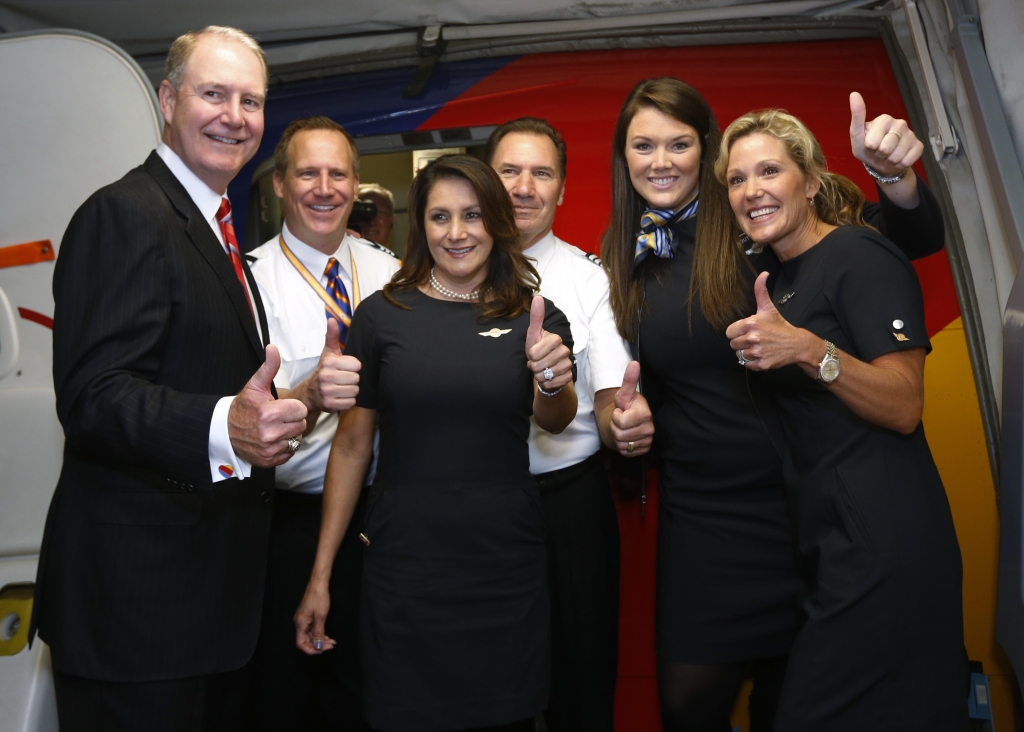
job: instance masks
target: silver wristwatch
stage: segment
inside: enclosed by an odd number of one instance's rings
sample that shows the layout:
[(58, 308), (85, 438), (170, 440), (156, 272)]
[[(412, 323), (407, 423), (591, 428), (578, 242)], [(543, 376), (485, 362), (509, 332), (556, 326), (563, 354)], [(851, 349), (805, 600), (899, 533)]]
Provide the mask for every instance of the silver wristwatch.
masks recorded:
[(832, 343), (826, 340), (826, 354), (822, 361), (819, 365), (817, 379), (824, 384), (830, 384), (840, 375), (840, 363), (837, 354), (836, 346)]

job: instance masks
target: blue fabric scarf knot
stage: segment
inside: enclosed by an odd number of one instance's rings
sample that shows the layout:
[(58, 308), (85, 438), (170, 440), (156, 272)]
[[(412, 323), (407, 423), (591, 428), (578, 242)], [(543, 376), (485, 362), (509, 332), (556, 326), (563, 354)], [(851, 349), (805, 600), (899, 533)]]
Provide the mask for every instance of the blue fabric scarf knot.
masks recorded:
[(647, 209), (641, 218), (641, 231), (637, 236), (634, 258), (634, 267), (641, 262), (648, 253), (653, 252), (657, 257), (671, 259), (674, 255), (672, 246), (675, 237), (671, 229), (672, 225), (678, 222), (692, 217), (697, 213), (699, 198), (695, 198), (692, 202), (676, 212), (663, 209)]

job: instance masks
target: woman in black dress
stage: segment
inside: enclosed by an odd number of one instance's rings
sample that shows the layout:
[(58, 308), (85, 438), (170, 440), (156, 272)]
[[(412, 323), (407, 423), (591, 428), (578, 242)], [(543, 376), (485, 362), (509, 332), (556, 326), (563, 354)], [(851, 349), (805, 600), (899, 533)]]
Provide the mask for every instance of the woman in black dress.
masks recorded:
[(357, 406), (342, 414), (327, 469), (318, 553), (307, 591), (296, 617), (298, 647), (312, 654), (333, 645), (323, 634), (332, 561), (355, 506), (372, 452), (374, 429), (379, 420), (379, 462), (360, 536), (366, 544), (360, 622), (364, 715), (373, 728), (390, 732), (432, 732), (448, 730), (532, 730), (532, 718), (546, 706), (548, 682), (548, 606), (544, 528), (537, 486), (529, 472), (528, 437), (531, 413), (541, 427), (556, 433), (569, 424), (576, 412), (569, 324), (559, 310), (534, 294), (539, 282), (535, 271), (520, 251), (512, 204), (496, 172), (476, 158), (461, 155), (440, 157), (419, 174), (412, 187), (408, 259), (389, 285), (363, 302), (354, 317), (345, 351), (362, 364)]
[(785, 478), (797, 524), (797, 542), (808, 585), (804, 605), (807, 618), (793, 646), (776, 722), (778, 732), (959, 731), (967, 728), (968, 670), (963, 642), (960, 553), (948, 503), (922, 429), (924, 359), (930, 345), (925, 327), (923, 298), (910, 260), (862, 220), (863, 195), (849, 179), (826, 172), (824, 155), (810, 131), (795, 117), (773, 109), (742, 116), (725, 130), (715, 172), (728, 187), (732, 210), (743, 231), (757, 244), (770, 244), (782, 266), (766, 290), (767, 272), (754, 283), (758, 313), (731, 325), (727, 334), (742, 366), (765, 374), (782, 416)]
[[(751, 730), (770, 731), (789, 651), (800, 623), (800, 582), (784, 492), (781, 460), (764, 424), (772, 415), (756, 411), (747, 381), (723, 332), (732, 321), (755, 310), (749, 291), (757, 271), (779, 268), (771, 250), (747, 256), (740, 245), (725, 188), (715, 178), (713, 162), (721, 136), (712, 111), (698, 91), (671, 77), (639, 83), (625, 100), (614, 135), (612, 162), (612, 219), (601, 253), (610, 275), (612, 305), (620, 331), (631, 343), (642, 368), (642, 387), (655, 415), (654, 453), (660, 461), (656, 617), (659, 691), (665, 732), (728, 732), (730, 714), (743, 678), (751, 674), (755, 682), (750, 701)], [(886, 186), (867, 215), (914, 256), (930, 254), (943, 246), (943, 226), (938, 204), (910, 170), (900, 181)], [(855, 155), (884, 176), (915, 162), (924, 148), (903, 121), (883, 115), (865, 124), (863, 99), (853, 93), (851, 136)]]

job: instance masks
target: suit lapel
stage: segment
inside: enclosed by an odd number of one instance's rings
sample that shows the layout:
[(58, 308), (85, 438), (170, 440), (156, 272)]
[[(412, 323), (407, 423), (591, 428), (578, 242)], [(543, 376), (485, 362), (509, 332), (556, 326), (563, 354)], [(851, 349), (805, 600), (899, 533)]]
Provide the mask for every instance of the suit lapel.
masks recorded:
[[(216, 273), (255, 351), (262, 356), (264, 351), (247, 298), (228, 257), (213, 231), (185, 189), (154, 150), (142, 167), (155, 179), (179, 213), (186, 218), (186, 233), (193, 244)], [(243, 257), (243, 268), (254, 297), (254, 302), (263, 332), (267, 333), (265, 318), (257, 289)]]

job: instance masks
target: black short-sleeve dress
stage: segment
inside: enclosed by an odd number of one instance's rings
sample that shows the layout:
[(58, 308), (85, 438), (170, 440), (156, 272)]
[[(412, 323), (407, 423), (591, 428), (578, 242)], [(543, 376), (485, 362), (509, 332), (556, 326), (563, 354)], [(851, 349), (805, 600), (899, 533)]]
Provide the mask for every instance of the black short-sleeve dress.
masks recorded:
[[(474, 304), (438, 300), (415, 290), (395, 295), (408, 309), (397, 308), (377, 292), (362, 302), (353, 320), (345, 352), (361, 360), (359, 406), (378, 411), (380, 437), (377, 473), (370, 491), (363, 533), (370, 542), (365, 550), (360, 627), (364, 715), (373, 728), (390, 732), (426, 732), (501, 725), (533, 717), (546, 706), (549, 674), (549, 614), (544, 526), (537, 485), (529, 471), (528, 438), (533, 399), (533, 377), (526, 364), (525, 341), (530, 312), (507, 320), (482, 319)], [(544, 327), (573, 348), (568, 322), (559, 310), (547, 301)]]
[[(640, 321), (638, 352), (642, 370), (642, 388), (652, 408), (655, 426), (654, 453), (660, 462), (656, 610), (657, 655), (666, 660), (690, 664), (719, 664), (787, 655), (800, 626), (802, 581), (798, 570), (792, 524), (785, 498), (777, 411), (771, 402), (751, 398), (765, 387), (760, 378), (740, 367), (727, 339), (703, 318), (698, 296), (688, 305), (697, 217), (674, 224), (674, 258), (647, 264), (654, 271), (644, 278), (646, 306)], [(944, 237), (942, 214), (935, 196), (921, 183), (919, 206), (903, 210), (882, 197), (883, 204), (866, 203), (864, 219), (890, 234), (910, 256), (924, 256), (942, 249)], [(779, 264), (770, 248), (751, 258), (752, 270), (746, 271), (753, 313), (753, 283), (758, 271), (778, 272)]]
[[(909, 436), (874, 425), (855, 415), (836, 395), (794, 365), (762, 374), (781, 415), (785, 448), (783, 465), (791, 508), (794, 513), (802, 571), (810, 584), (803, 604), (807, 619), (795, 639), (776, 722), (777, 731), (966, 730), (968, 678), (963, 638), (961, 594), (961, 559), (948, 502), (921, 425)], [(864, 227), (839, 227), (806, 252), (786, 262), (770, 284), (771, 297), (787, 321), (835, 344), (841, 350), (865, 362), (896, 351), (930, 346), (925, 327), (923, 301), (916, 274), (907, 258), (885, 238)]]

